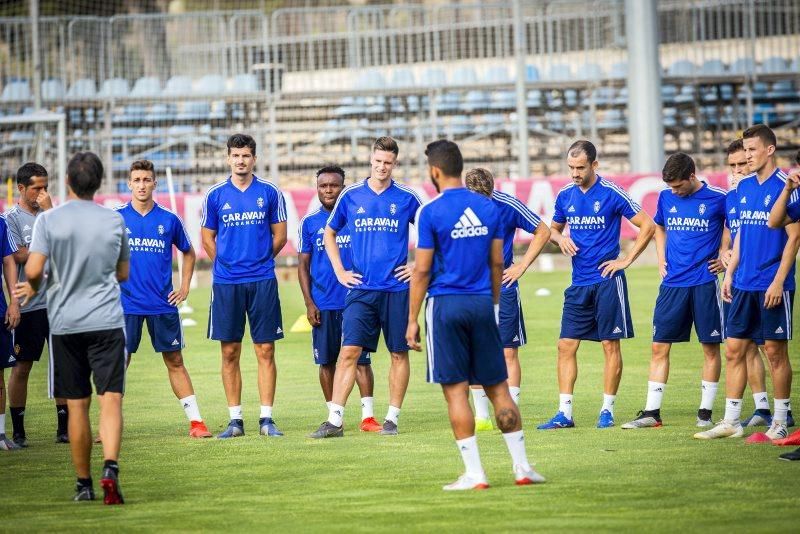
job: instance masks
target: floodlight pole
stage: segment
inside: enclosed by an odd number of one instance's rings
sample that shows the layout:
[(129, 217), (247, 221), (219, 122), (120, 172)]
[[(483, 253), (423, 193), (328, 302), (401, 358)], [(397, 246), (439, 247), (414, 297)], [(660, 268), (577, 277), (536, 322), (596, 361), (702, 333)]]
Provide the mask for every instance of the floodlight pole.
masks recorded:
[[(31, 21), (31, 41), (33, 61), (33, 86), (34, 108), (36, 112), (40, 111), (42, 107), (41, 90), (41, 63), (39, 37), (39, 0), (29, 0), (29, 10)], [(36, 142), (35, 147), (36, 153), (35, 157), (37, 162), (42, 162), (44, 158), (44, 138), (42, 131), (41, 124), (35, 123), (35, 135)]]
[(525, 54), (526, 36), (526, 26), (523, 19), (522, 0), (513, 0), (514, 50), (516, 62), (516, 107), (518, 138), (518, 175), (520, 179), (528, 178), (530, 174), (530, 168), (528, 140), (528, 114), (526, 98), (526, 58)]

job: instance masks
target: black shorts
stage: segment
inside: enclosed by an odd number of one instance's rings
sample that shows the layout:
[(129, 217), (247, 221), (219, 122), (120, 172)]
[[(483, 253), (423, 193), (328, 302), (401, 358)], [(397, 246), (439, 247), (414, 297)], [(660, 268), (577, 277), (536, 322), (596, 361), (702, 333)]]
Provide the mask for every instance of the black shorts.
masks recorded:
[(15, 356), (18, 361), (39, 361), (44, 347), (45, 342), (49, 336), (49, 323), (46, 309), (41, 309), (22, 313), (20, 322), (14, 331), (14, 348)]
[(77, 399), (85, 398), (92, 395), (90, 378), (94, 380), (96, 395), (102, 395), (107, 392), (124, 393), (125, 379), (125, 365), (126, 357), (124, 328), (61, 335), (52, 335), (50, 350), (53, 373), (52, 393), (56, 398)]

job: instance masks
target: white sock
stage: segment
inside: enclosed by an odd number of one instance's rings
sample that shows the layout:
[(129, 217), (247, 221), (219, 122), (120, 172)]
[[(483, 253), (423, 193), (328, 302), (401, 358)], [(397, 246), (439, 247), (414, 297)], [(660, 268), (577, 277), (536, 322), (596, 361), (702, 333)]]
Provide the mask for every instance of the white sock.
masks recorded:
[(648, 390), (645, 411), (649, 411), (660, 410), (664, 392), (667, 384), (652, 381), (648, 381)]
[(472, 395), (476, 418), (481, 419), (490, 419), (489, 410), (489, 400), (483, 388), (477, 389), (470, 389)]
[(607, 410), (613, 415), (614, 410), (614, 406), (616, 395), (610, 395), (603, 393), (603, 405), (600, 411)]
[(465, 474), (484, 477), (484, 471), (481, 464), (477, 441), (475, 435), (467, 438), (459, 440), (455, 440), (461, 454), (465, 467)]
[(260, 408), (260, 418), (272, 418), (272, 406), (261, 405)]
[(701, 383), (701, 398), (700, 409), (712, 410), (715, 399), (718, 389), (718, 382), (708, 382), (703, 380)]
[(573, 395), (560, 393), (559, 396), (559, 411), (562, 412), (567, 419), (572, 419), (573, 407)]
[(755, 405), (755, 410), (770, 410), (770, 404), (769, 406), (768, 396), (767, 392), (761, 392), (757, 393), (753, 393), (753, 398)]
[(361, 397), (362, 420), (374, 417), (374, 397)]
[(387, 414), (385, 420), (393, 422), (396, 426), (398, 423), (398, 419), (400, 412), (400, 408), (395, 407), (390, 405), (388, 408)]
[(178, 400), (185, 411), (186, 416), (189, 421), (202, 421), (197, 400), (195, 395), (191, 395)]
[(726, 398), (725, 411), (724, 419), (731, 421), (738, 421), (741, 415), (742, 399), (734, 399)]
[(774, 403), (773, 419), (781, 422), (786, 423), (787, 419), (787, 415), (790, 407), (789, 399), (778, 399), (773, 399)]
[(509, 387), (509, 392), (513, 400), (517, 406), (519, 406), (521, 389), (520, 387), (510, 386)]
[(5, 424), (6, 414), (4, 413), (0, 415), (0, 434), (5, 434)]
[(237, 419), (238, 420), (243, 420), (242, 406), (238, 405), (236, 406), (229, 406), (229, 415), (231, 420)]
[(332, 402), (330, 401), (326, 401), (326, 406), (330, 411), (330, 409)]
[(515, 432), (505, 433), (503, 435), (514, 466), (518, 465), (527, 470), (531, 469), (530, 465), (527, 458), (523, 431), (521, 430)]
[(343, 424), (344, 406), (341, 406), (333, 402), (330, 402), (329, 409), (329, 413), (328, 422), (333, 425), (340, 428)]

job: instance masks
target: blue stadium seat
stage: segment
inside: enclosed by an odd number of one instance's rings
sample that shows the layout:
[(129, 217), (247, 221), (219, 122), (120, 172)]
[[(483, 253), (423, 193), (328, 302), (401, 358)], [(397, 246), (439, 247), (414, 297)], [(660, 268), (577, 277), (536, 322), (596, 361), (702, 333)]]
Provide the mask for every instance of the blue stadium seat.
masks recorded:
[(540, 76), (538, 68), (534, 65), (527, 65), (525, 71), (525, 82), (536, 82), (540, 80)]
[(479, 82), (474, 67), (460, 67), (455, 69), (451, 77), (450, 84), (456, 86), (468, 86), (475, 85)]
[(682, 77), (693, 76), (695, 73), (695, 64), (688, 60), (678, 60), (671, 64), (667, 70), (667, 76), (678, 77)]
[(740, 58), (733, 62), (730, 66), (730, 72), (733, 74), (752, 74), (756, 72), (756, 66), (755, 61), (751, 58)]
[(787, 71), (787, 61), (781, 57), (774, 56), (766, 59), (762, 62), (759, 68), (759, 72), (764, 73), (781, 73)]
[(610, 77), (615, 79), (622, 78), (626, 78), (628, 74), (628, 66), (627, 62), (617, 62), (612, 65), (610, 73)]
[(369, 71), (365, 72), (362, 72), (358, 77), (355, 84), (355, 89), (362, 90), (372, 90), (383, 89), (386, 85), (384, 76), (380, 72), (374, 71)]
[(725, 65), (721, 60), (717, 59), (711, 59), (704, 62), (700, 68), (699, 73), (703, 75), (712, 76), (719, 76), (725, 74)]
[(448, 92), (437, 95), (435, 101), (437, 110), (441, 112), (448, 111), (454, 111), (459, 109), (460, 95), (454, 92)]
[(231, 94), (248, 94), (257, 93), (259, 90), (257, 77), (251, 73), (243, 73), (235, 76), (229, 81), (228, 85), (227, 92)]
[(597, 123), (597, 129), (620, 129), (624, 128), (626, 124), (623, 110), (612, 108), (600, 113), (600, 118)]
[(440, 88), (447, 85), (446, 75), (443, 69), (436, 67), (429, 67), (423, 72), (422, 79), (422, 84), (424, 87), (435, 88)]
[(223, 100), (216, 100), (211, 103), (211, 105), (208, 117), (211, 120), (222, 120), (227, 117), (226, 110), (226, 102)]
[(486, 84), (506, 84), (512, 81), (508, 68), (504, 66), (494, 66), (487, 69), (485, 79)]
[(794, 73), (800, 72), (800, 55), (793, 60), (790, 68), (791, 72), (796, 72)]
[(547, 123), (546, 127), (551, 130), (564, 130), (563, 113), (560, 111), (546, 111), (545, 114), (545, 119)]
[(627, 87), (621, 87), (617, 92), (613, 103), (619, 105), (628, 103), (628, 91)]
[(595, 104), (602, 106), (610, 104), (613, 102), (615, 93), (613, 87), (598, 87), (593, 90), (590, 96), (594, 98)]
[(209, 102), (205, 101), (188, 101), (179, 104), (178, 111), (176, 119), (181, 120), (203, 120), (207, 119), (211, 111)]
[(391, 97), (389, 100), (389, 111), (394, 114), (400, 114), (406, 112), (406, 107), (403, 98), (399, 97)]
[(23, 101), (31, 99), (32, 97), (31, 91), (27, 80), (12, 80), (3, 88), (2, 95), (0, 95), (0, 101), (7, 102), (12, 102)]
[(554, 81), (565, 81), (573, 79), (571, 68), (568, 64), (555, 64), (550, 67), (548, 75), (548, 79)]
[(578, 104), (578, 94), (577, 90), (573, 89), (566, 89), (563, 94), (565, 105), (569, 107), (576, 107)]
[(44, 100), (62, 100), (65, 95), (65, 88), (62, 80), (58, 79), (49, 79), (42, 82), (41, 87), (41, 95)]
[(774, 83), (767, 94), (767, 98), (774, 99), (780, 99), (795, 98), (798, 96), (798, 92), (794, 87), (792, 80), (782, 80)]
[(542, 103), (542, 92), (539, 90), (529, 90), (526, 96), (526, 106), (529, 108), (534, 107), (532, 108), (537, 108), (541, 107)]
[(577, 78), (583, 80), (599, 80), (604, 79), (605, 75), (604, 71), (600, 65), (593, 63), (586, 63), (577, 71), (576, 76)]
[(194, 94), (211, 95), (220, 95), (224, 94), (226, 84), (225, 80), (222, 76), (214, 74), (206, 75), (199, 79), (194, 86)]
[(161, 84), (159, 79), (155, 77), (142, 77), (136, 81), (130, 93), (130, 97), (155, 97), (161, 95)]
[(132, 105), (126, 105), (123, 109), (123, 113), (112, 117), (112, 122), (141, 122), (145, 120), (147, 109), (145, 105), (137, 104)]
[(672, 107), (665, 107), (662, 111), (662, 122), (664, 127), (677, 127), (677, 109)]
[[(408, 111), (412, 113), (416, 113), (420, 108), (420, 98), (416, 95), (409, 95), (406, 101), (407, 105)], [(427, 101), (427, 97), (423, 97), (423, 106), (427, 106), (428, 102)]]
[(396, 88), (410, 88), (416, 85), (413, 70), (406, 68), (397, 68), (392, 73), (390, 86)]
[(662, 99), (663, 103), (673, 103), (678, 93), (677, 86), (668, 84), (666, 85), (662, 85), (661, 89)]
[(168, 80), (163, 92), (164, 96), (181, 96), (189, 94), (192, 92), (192, 79), (188, 76), (177, 75), (172, 77)]
[(129, 93), (129, 85), (127, 80), (122, 78), (113, 78), (104, 81), (97, 96), (104, 98), (114, 98), (127, 97)]
[(466, 112), (470, 112), (488, 108), (490, 99), (489, 93), (482, 91), (477, 91), (473, 90), (468, 92), (465, 96), (463, 102), (460, 104), (459, 109)]
[(145, 121), (163, 121), (175, 119), (177, 112), (174, 104), (153, 104), (150, 108), (145, 117)]
[(516, 107), (516, 93), (513, 91), (496, 91), (491, 93), (491, 99), (489, 105), (489, 109), (511, 109)]
[(67, 93), (67, 98), (76, 99), (93, 99), (96, 95), (96, 88), (95, 81), (91, 79), (84, 79), (86, 78), (76, 80), (69, 89)]
[(386, 109), (386, 100), (385, 96), (381, 95), (376, 97), (368, 97), (366, 100), (366, 107), (364, 112), (368, 114), (381, 114), (385, 113)]
[(694, 102), (695, 99), (696, 89), (694, 85), (685, 85), (681, 87), (680, 92), (675, 96), (674, 101), (677, 103), (685, 103)]

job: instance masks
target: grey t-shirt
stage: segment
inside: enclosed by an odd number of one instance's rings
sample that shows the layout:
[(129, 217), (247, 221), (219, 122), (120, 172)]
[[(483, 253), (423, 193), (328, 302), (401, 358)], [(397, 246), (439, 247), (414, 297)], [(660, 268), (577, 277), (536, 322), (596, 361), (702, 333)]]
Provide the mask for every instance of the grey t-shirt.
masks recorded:
[(47, 255), (49, 262), (49, 276), (46, 290), (48, 315), (51, 333), (59, 335), (123, 328), (125, 323), (120, 297), (120, 287), (115, 275), (118, 261), (129, 261), (130, 253), (123, 218), (119, 213), (86, 200), (71, 200), (39, 215), (35, 222), (30, 251)]
[[(34, 223), (38, 215), (41, 211), (36, 214), (31, 213), (23, 209), (19, 205), (15, 205), (6, 215), (6, 221), (17, 247), (30, 247), (32, 236)], [(40, 291), (25, 306), (20, 309), (22, 313), (38, 310), (46, 308), (46, 296), (44, 291)], [(22, 282), (26, 280), (24, 272), (24, 264), (18, 264), (19, 281)]]

